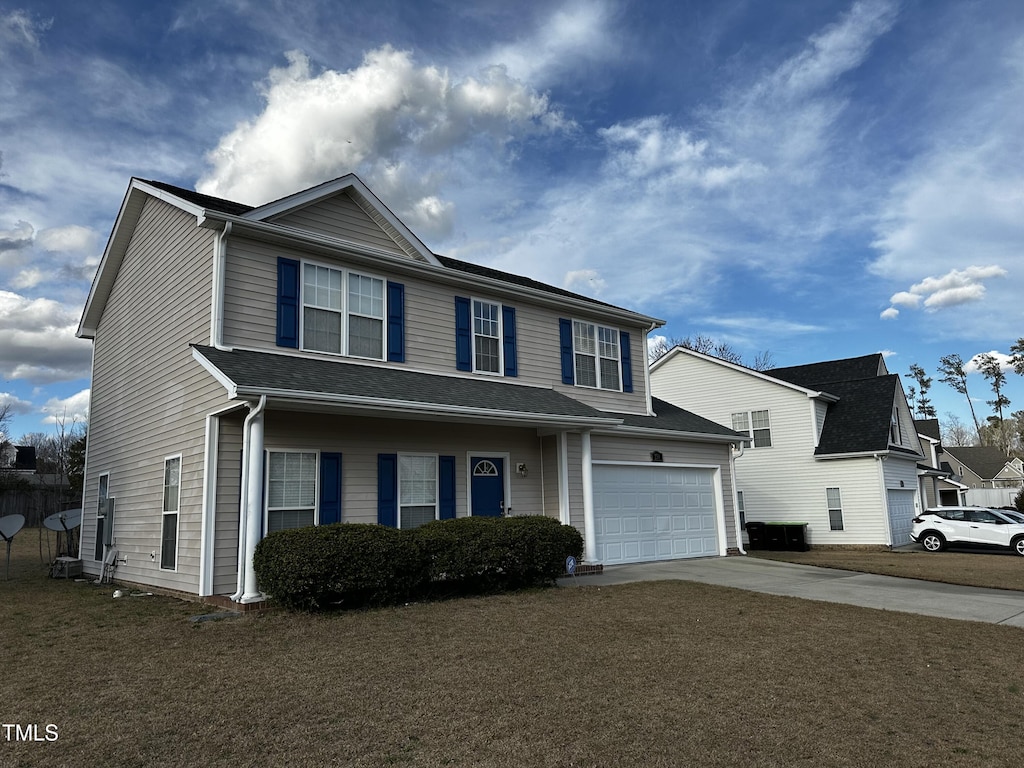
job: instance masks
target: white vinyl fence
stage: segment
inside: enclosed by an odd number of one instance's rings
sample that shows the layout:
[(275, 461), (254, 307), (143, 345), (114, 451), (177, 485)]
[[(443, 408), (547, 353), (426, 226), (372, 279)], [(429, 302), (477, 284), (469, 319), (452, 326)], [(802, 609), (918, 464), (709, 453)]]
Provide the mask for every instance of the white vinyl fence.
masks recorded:
[(1020, 492), (1021, 488), (1012, 488), (982, 489), (972, 488), (967, 490), (966, 495), (966, 505), (994, 507), (1013, 506), (1016, 495)]

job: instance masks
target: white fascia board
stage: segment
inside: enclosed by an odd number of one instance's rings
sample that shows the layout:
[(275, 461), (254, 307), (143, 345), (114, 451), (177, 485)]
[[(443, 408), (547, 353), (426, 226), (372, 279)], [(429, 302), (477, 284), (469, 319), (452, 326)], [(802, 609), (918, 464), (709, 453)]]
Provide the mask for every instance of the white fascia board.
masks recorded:
[(276, 403), (337, 406), (370, 411), (385, 411), (392, 414), (441, 418), (479, 419), (537, 425), (573, 428), (590, 427), (610, 427), (620, 423), (619, 419), (607, 418), (533, 413), (424, 403), (362, 396), (344, 395), (255, 387), (236, 389), (234, 397), (253, 398), (264, 396)]
[(192, 351), (192, 357), (219, 383), (227, 390), (228, 397), (233, 400), (238, 398), (238, 389), (236, 383), (225, 375), (219, 368), (212, 363), (195, 348), (193, 346)]
[(156, 198), (192, 215), (201, 217), (203, 209), (172, 194), (133, 177), (127, 190), (91, 285), (90, 290), (76, 334), (79, 338), (94, 338), (98, 323), (114, 281), (132, 237), (147, 196)]
[(590, 317), (613, 319), (619, 323), (643, 327), (660, 327), (665, 321), (628, 310), (561, 295), (488, 277), (460, 272), (442, 265), (427, 264), (350, 241), (261, 221), (256, 221), (218, 211), (206, 210), (198, 225), (206, 228), (220, 229), (224, 222), (232, 222), (234, 235), (247, 235), (256, 239), (307, 251), (312, 250), (329, 256), (369, 261), (379, 270), (382, 260), (393, 271), (478, 292), (487, 292), (498, 298), (506, 298), (521, 302), (524, 298), (566, 312), (576, 311)]
[(762, 372), (715, 357), (708, 355), (677, 345), (650, 366), (651, 373), (655, 371), (671, 359), (679, 355), (687, 355), (703, 361), (709, 362), (740, 373), (745, 374), (782, 387), (806, 394), (810, 398), (821, 399), (827, 402), (837, 402), (839, 398), (833, 395), (820, 391), (812, 390), (768, 375)]
[(747, 442), (751, 442), (750, 438), (739, 436), (734, 437), (709, 433), (697, 433), (620, 425), (611, 430), (603, 429), (595, 429), (592, 434), (607, 436), (633, 436), (643, 438), (654, 439), (658, 438), (677, 441), (717, 443), (738, 445)]
[(834, 454), (817, 455), (813, 456), (814, 460), (818, 461), (872, 457), (896, 458), (916, 462), (925, 458), (923, 454), (908, 454), (887, 450), (885, 451), (869, 451)]
[(243, 214), (243, 218), (255, 221), (264, 221), (287, 212), (305, 207), (343, 191), (351, 190), (386, 221), (407, 240), (424, 260), (436, 266), (441, 264), (434, 255), (404, 223), (378, 198), (369, 189), (355, 174), (348, 174), (342, 177), (332, 180), (261, 206)]

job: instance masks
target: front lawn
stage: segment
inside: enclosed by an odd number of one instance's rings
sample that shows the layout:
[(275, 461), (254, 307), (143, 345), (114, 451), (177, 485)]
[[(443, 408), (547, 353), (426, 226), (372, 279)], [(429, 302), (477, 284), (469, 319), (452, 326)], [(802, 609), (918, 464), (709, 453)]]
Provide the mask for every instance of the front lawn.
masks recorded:
[(188, 765), (505, 766), (1014, 766), (1019, 765), (1019, 714), (1024, 706), (1024, 630), (800, 600), (674, 580), (598, 588), (568, 586), (529, 593), (316, 616), (278, 612), (199, 624), (187, 619), (210, 609), (164, 597), (112, 597), (113, 587), (48, 580), (39, 561), (34, 530), (17, 538), (10, 582), (0, 581), (0, 635), (4, 666), (0, 681), (0, 716), (5, 724), (56, 726), (57, 741), (17, 742), (0, 734), (0, 766)]

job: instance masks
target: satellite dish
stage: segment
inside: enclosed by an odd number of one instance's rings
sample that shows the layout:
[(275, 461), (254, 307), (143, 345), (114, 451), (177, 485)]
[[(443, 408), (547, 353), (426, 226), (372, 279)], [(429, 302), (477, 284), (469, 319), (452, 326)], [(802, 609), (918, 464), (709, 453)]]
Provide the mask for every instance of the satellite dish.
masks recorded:
[(79, 508), (67, 510), (51, 514), (43, 520), (44, 527), (50, 530), (58, 532), (64, 532), (69, 531), (79, 526), (82, 521), (83, 510)]
[(7, 544), (7, 551), (5, 579), (9, 579), (9, 575), (11, 546), (13, 538), (22, 528), (25, 522), (24, 516), (19, 514), (13, 514), (0, 518), (0, 535)]
[(23, 515), (17, 514), (13, 514), (0, 518), (0, 537), (8, 541), (11, 539), (21, 530), (25, 523), (25, 519)]

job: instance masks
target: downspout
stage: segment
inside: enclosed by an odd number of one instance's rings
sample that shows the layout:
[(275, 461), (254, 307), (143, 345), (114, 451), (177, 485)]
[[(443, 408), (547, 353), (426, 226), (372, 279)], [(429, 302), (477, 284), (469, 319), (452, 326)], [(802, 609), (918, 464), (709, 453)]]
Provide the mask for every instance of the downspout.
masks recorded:
[(888, 506), (888, 496), (885, 475), (884, 465), (885, 455), (877, 452), (875, 455), (877, 462), (879, 481), (879, 486), (882, 497), (881, 501), (885, 512), (884, 516), (887, 540), (887, 546), (892, 547), (892, 535), (890, 513)]
[(596, 526), (594, 509), (593, 488), (592, 457), (591, 435), (589, 430), (584, 430), (581, 435), (582, 450), (581, 467), (582, 473), (585, 541), (585, 560), (590, 563), (595, 563), (597, 559), (596, 546)]
[(738, 509), (739, 509), (735, 462), (739, 458), (744, 454), (745, 446), (745, 442), (738, 442), (738, 449), (734, 446), (730, 448), (730, 454), (729, 461), (731, 477), (732, 491), (732, 497), (734, 509), (734, 520), (736, 531), (736, 535), (737, 547), (741, 555), (746, 555), (747, 553), (742, 544), (742, 531)]
[(245, 570), (244, 591), (239, 602), (246, 603), (257, 602), (264, 599), (257, 586), (257, 579), (253, 565), (255, 550), (263, 531), (262, 501), (264, 432), (263, 415), (266, 404), (265, 394), (250, 416), (248, 440), (249, 450), (246, 458), (248, 463), (246, 511), (246, 531), (243, 566)]
[[(252, 422), (263, 414), (267, 398), (263, 394), (257, 404), (247, 403), (250, 410), (243, 423), (243, 456), (239, 513), (239, 528), (238, 549), (239, 557), (236, 590), (231, 596), (231, 600), (237, 602), (242, 601), (246, 591), (247, 579), (251, 566), (248, 543), (250, 508), (250, 498), (260, 499), (260, 490), (258, 486), (254, 493), (250, 487), (250, 467), (253, 448), (252, 429)], [(259, 459), (262, 463), (262, 424), (259, 436)], [(256, 539), (258, 540), (260, 530), (256, 530)], [(255, 550), (255, 542), (251, 549)], [(260, 484), (253, 479), (254, 484)]]
[(226, 222), (222, 231), (216, 236), (214, 252), (213, 277), (210, 342), (213, 347), (222, 351), (231, 351), (231, 348), (223, 344), (224, 319), (224, 283), (226, 271), (226, 241), (232, 230), (232, 222)]

